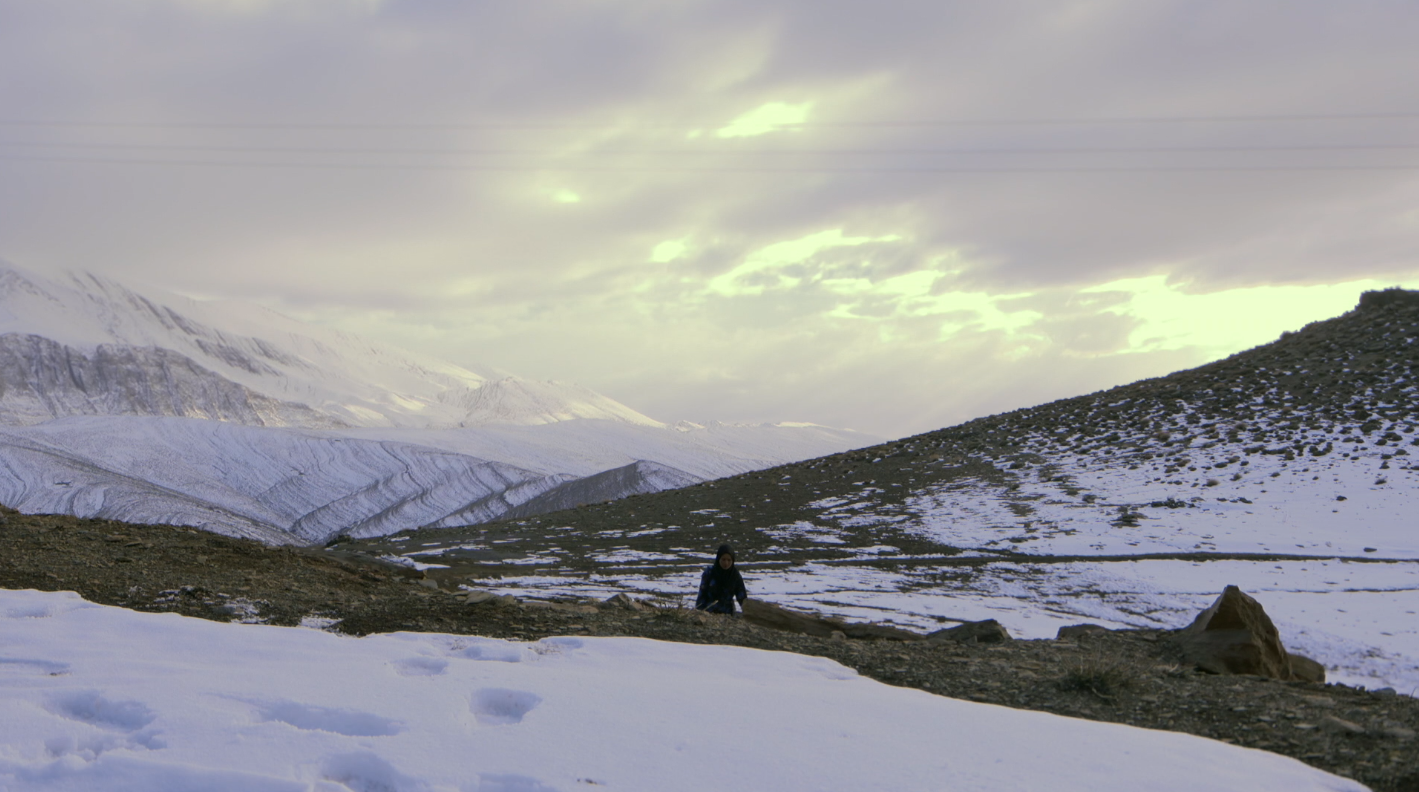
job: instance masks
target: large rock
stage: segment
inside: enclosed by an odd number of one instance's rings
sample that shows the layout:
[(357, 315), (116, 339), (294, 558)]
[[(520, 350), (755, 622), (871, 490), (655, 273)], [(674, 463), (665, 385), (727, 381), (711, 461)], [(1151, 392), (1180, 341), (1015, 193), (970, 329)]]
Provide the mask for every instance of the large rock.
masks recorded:
[(1229, 585), (1213, 604), (1200, 613), (1189, 626), (1175, 633), (1174, 639), (1181, 648), (1187, 661), (1208, 672), (1220, 674), (1250, 674), (1286, 680), (1324, 681), (1324, 668), (1308, 658), (1289, 655), (1280, 640), (1278, 631), (1258, 601), (1242, 592), (1237, 586)]
[(1082, 637), (1090, 635), (1108, 632), (1108, 629), (1100, 625), (1088, 623), (1073, 625), (1060, 627), (1057, 632), (1056, 640), (1076, 640)]
[(926, 640), (935, 642), (946, 641), (961, 643), (999, 643), (1013, 640), (1007, 630), (997, 621), (993, 619), (974, 622), (966, 622), (957, 626), (940, 630), (927, 634)]
[(743, 616), (746, 621), (764, 627), (790, 632), (828, 638), (836, 631), (844, 632), (840, 622), (789, 609), (760, 600), (749, 598), (742, 603)]
[(742, 604), (744, 620), (763, 627), (801, 634), (830, 638), (837, 632), (849, 638), (862, 639), (919, 640), (922, 636), (905, 630), (885, 625), (865, 623), (849, 623), (839, 619), (819, 616), (789, 609), (756, 599), (748, 599)]

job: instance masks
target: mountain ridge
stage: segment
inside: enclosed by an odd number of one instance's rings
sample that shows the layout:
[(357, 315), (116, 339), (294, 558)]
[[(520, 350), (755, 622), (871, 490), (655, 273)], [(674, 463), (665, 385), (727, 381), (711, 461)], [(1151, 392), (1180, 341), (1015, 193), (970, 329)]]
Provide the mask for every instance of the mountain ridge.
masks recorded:
[[(147, 522), (170, 522), (277, 543), (322, 543), (338, 536), (366, 538), (441, 523), (456, 513), (471, 521), (527, 513), (545, 503), (566, 506), (677, 485), (860, 444), (875, 439), (825, 428), (668, 426), (588, 388), (570, 383), (526, 380), (489, 368), (470, 369), (302, 323), (256, 305), (200, 302), (176, 295), (151, 297), (90, 273), (53, 280), (0, 264), (0, 473), (0, 499), (16, 508)], [(277, 477), (296, 459), (302, 469)]]

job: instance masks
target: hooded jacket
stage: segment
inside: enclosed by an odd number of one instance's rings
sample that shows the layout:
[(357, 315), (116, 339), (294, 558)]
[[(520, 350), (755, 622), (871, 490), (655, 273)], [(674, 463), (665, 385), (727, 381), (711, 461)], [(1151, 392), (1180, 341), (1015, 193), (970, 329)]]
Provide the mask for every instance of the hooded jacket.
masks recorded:
[(731, 546), (726, 544), (717, 549), (715, 562), (702, 573), (696, 605), (697, 609), (718, 613), (735, 614), (735, 599), (742, 603), (747, 597), (747, 591), (737, 566), (733, 564), (726, 570), (719, 563), (721, 558), (727, 554), (733, 562), (735, 556)]

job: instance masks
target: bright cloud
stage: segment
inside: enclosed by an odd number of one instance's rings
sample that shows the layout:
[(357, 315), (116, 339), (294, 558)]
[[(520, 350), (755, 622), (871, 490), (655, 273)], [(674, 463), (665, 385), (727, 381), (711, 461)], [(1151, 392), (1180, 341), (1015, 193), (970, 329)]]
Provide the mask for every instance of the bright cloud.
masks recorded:
[(753, 137), (776, 131), (784, 127), (804, 124), (812, 107), (814, 102), (806, 102), (795, 105), (779, 102), (770, 102), (736, 118), (728, 125), (717, 130), (716, 135), (721, 138)]
[(656, 245), (651, 254), (651, 261), (655, 263), (665, 263), (684, 256), (689, 247), (684, 240), (667, 240)]
[(785, 271), (794, 265), (802, 264), (821, 252), (833, 248), (857, 246), (874, 242), (893, 242), (900, 239), (898, 235), (845, 237), (840, 229), (830, 229), (796, 239), (775, 243), (750, 253), (739, 265), (709, 281), (708, 290), (725, 296), (762, 294), (767, 290), (796, 287), (806, 279), (817, 280), (806, 273)]

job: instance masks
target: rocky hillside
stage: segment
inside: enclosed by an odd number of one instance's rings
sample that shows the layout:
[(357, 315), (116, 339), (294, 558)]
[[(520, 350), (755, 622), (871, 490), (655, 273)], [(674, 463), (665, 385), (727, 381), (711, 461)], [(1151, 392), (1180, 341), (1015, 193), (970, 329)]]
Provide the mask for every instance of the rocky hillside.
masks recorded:
[(1341, 677), (1369, 684), (1419, 686), (1419, 540), (1411, 516), (1419, 510), (1416, 366), (1419, 362), (1419, 294), (1398, 290), (1366, 294), (1353, 312), (1286, 334), (1275, 342), (1196, 369), (1014, 412), (872, 447), (666, 492), (519, 520), (399, 537), (351, 549), (445, 566), (444, 574), (495, 582), (508, 591), (551, 594), (677, 593), (692, 587), (696, 571), (721, 540), (736, 544), (756, 590), (789, 604), (856, 618), (883, 618), (914, 628), (996, 616), (1014, 632), (1043, 637), (1070, 620), (1090, 619), (1119, 627), (1176, 627), (1226, 583), (1271, 594), (1283, 632)]

